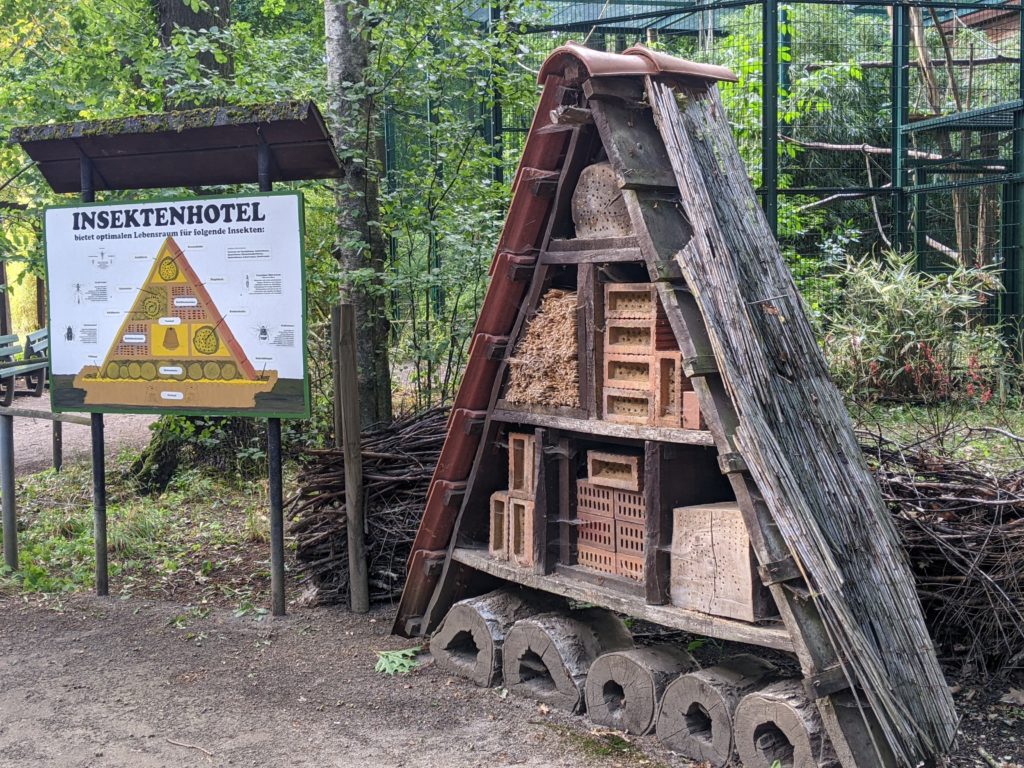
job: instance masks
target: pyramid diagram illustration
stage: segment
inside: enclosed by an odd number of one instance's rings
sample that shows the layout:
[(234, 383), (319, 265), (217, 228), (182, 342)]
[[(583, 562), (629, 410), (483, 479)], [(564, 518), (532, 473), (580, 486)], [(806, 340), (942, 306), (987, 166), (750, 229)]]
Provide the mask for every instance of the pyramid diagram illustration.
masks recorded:
[(171, 236), (161, 246), (147, 277), (100, 366), (86, 366), (75, 378), (75, 386), (86, 390), (86, 402), (93, 404), (253, 408), (257, 393), (271, 391), (277, 378), (277, 371), (255, 369), (182, 250)]

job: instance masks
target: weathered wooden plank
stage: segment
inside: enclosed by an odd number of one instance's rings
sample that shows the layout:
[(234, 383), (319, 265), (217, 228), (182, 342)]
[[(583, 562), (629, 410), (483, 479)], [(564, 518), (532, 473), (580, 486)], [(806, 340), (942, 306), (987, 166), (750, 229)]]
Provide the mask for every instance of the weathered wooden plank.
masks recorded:
[(543, 251), (539, 257), (541, 263), (556, 265), (570, 265), (577, 264), (582, 265), (608, 263), (639, 263), (643, 261), (643, 255), (639, 248), (633, 247), (587, 250), (553, 250)]
[[(639, 119), (645, 114), (651, 114), (647, 108), (638, 108), (617, 100), (610, 99), (593, 105), (594, 118), (603, 140), (603, 144), (620, 186), (625, 189), (651, 188), (667, 190), (674, 194), (676, 181), (663, 143), (652, 120)], [(607, 136), (614, 136), (616, 140), (608, 141)]]
[(560, 417), (515, 410), (502, 409), (491, 412), (491, 419), (507, 423), (549, 427), (571, 432), (632, 440), (660, 440), (668, 442), (693, 445), (711, 446), (715, 444), (711, 432), (700, 430), (691, 430), (607, 422), (602, 420), (592, 420)]
[[(855, 710), (849, 717), (834, 707), (818, 705), (844, 765), (913, 764), (940, 756), (954, 737), (957, 719), (949, 692), (930, 645), (911, 577), (877, 485), (866, 468), (839, 393), (833, 386), (795, 286), (749, 185), (715, 89), (685, 93), (681, 109), (670, 86), (648, 81), (648, 94), (677, 179), (679, 192), (697, 244), (679, 264), (696, 298), (743, 427), (734, 435), (781, 536), (811, 582), (817, 620), (806, 612), (789, 627), (798, 636), (820, 626), (828, 640), (807, 650), (817, 655), (805, 676), (827, 668), (828, 645), (833, 645), (834, 660), (859, 684), (884, 737), (868, 744), (854, 740), (855, 725), (863, 732), (864, 716)], [(787, 597), (794, 612), (799, 601)]]
[(637, 240), (635, 236), (621, 236), (619, 237), (587, 238), (566, 239), (562, 238), (554, 238), (549, 241), (543, 250), (551, 253), (574, 252), (609, 251), (614, 251), (633, 248), (637, 248)]
[(456, 561), (478, 571), (531, 588), (548, 592), (601, 607), (668, 627), (720, 639), (753, 644), (791, 652), (793, 647), (788, 633), (782, 625), (777, 623), (753, 624), (715, 617), (666, 605), (645, 605), (634, 596), (616, 589), (587, 583), (568, 575), (561, 569), (547, 576), (539, 576), (531, 572), (488, 557), (485, 549), (455, 548), (450, 556)]

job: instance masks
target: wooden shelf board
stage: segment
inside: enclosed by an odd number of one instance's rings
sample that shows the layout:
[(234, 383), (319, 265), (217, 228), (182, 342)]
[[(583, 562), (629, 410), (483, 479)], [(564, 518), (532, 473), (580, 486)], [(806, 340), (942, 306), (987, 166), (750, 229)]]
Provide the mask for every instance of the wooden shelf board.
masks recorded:
[(645, 440), (714, 447), (714, 439), (709, 431), (615, 423), (597, 419), (573, 418), (499, 407), (492, 412), (492, 418), (501, 422), (526, 424), (585, 434), (621, 438), (641, 441)]
[(554, 239), (549, 242), (546, 251), (551, 252), (614, 250), (626, 248), (639, 248), (639, 240), (634, 236), (626, 236), (624, 237), (592, 238)]
[(557, 264), (605, 263), (632, 262), (639, 263), (643, 262), (642, 252), (636, 247), (572, 251), (545, 251), (540, 254), (540, 263)]
[(635, 596), (611, 587), (583, 581), (568, 574), (563, 568), (561, 573), (541, 575), (507, 562), (491, 559), (486, 550), (471, 548), (453, 548), (451, 558), (469, 567), (507, 581), (597, 606), (667, 627), (719, 639), (750, 644), (792, 652), (793, 646), (789, 633), (780, 622), (768, 624), (755, 624), (714, 616), (669, 605), (650, 605)]

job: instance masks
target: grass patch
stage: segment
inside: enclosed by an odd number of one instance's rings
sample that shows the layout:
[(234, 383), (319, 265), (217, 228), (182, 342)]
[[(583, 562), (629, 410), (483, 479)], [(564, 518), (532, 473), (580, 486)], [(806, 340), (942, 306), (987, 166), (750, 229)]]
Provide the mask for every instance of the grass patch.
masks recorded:
[(627, 760), (629, 765), (646, 766), (653, 768), (667, 768), (661, 763), (653, 760), (632, 743), (616, 732), (596, 729), (583, 733), (573, 728), (556, 723), (544, 722), (544, 726), (557, 733), (587, 757), (615, 761), (618, 765)]
[[(108, 545), (111, 594), (170, 600), (198, 605), (225, 605), (254, 613), (269, 591), (267, 485), (264, 479), (248, 480), (205, 469), (180, 470), (162, 495), (140, 495), (127, 472), (135, 455), (127, 451), (108, 464), (107, 479), (108, 517)], [(17, 483), (20, 571), (0, 574), (0, 589), (31, 594), (60, 594), (93, 588), (94, 550), (92, 530), (91, 469), (89, 463), (75, 463), (58, 473), (51, 469), (22, 478)], [(293, 484), (294, 478), (286, 478), (286, 487)]]

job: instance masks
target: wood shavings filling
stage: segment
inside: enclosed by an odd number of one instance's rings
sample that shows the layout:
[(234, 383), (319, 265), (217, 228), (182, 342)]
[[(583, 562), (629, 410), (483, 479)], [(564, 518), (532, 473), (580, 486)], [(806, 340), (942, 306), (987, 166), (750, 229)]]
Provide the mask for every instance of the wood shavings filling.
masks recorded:
[(544, 294), (537, 312), (530, 321), (509, 362), (509, 381), (505, 397), (509, 403), (524, 405), (543, 405), (580, 407), (579, 395), (577, 353), (577, 296), (575, 292), (553, 289)]

